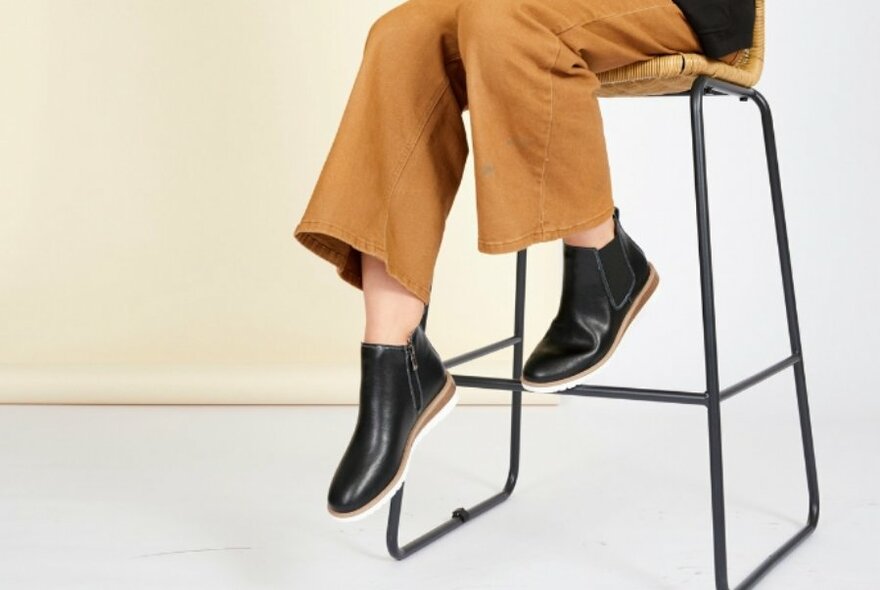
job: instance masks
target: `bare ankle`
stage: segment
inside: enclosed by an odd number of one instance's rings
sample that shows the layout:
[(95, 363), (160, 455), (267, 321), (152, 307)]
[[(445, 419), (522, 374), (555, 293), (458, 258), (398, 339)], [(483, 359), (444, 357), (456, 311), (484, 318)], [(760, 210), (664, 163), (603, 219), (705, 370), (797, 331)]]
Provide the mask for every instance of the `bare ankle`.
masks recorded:
[(607, 220), (596, 226), (583, 230), (569, 234), (563, 237), (564, 243), (574, 246), (596, 248), (601, 248), (609, 243), (613, 240), (615, 233), (613, 217), (609, 217)]
[(363, 341), (368, 343), (385, 344), (404, 344), (412, 330), (421, 322), (426, 304), (388, 273), (384, 261), (364, 253), (362, 260), (363, 288), (366, 320)]
[(402, 345), (407, 343), (408, 336), (419, 323), (417, 320), (411, 327), (409, 324), (397, 325), (392, 326), (387, 324), (377, 325), (368, 324), (364, 331), (363, 342), (367, 343), (397, 345)]

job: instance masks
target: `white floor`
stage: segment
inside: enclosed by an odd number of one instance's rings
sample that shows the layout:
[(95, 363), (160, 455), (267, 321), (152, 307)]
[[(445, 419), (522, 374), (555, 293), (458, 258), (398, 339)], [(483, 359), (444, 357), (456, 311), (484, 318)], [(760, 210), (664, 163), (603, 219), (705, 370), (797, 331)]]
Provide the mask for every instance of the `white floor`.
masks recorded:
[[(354, 423), (355, 407), (42, 406), (0, 406), (0, 589), (249, 589), (253, 588), (466, 589), (600, 588), (627, 589), (713, 589), (705, 414), (702, 408), (567, 397), (556, 407), (529, 407), (524, 410), (521, 473), (511, 499), (405, 560), (397, 562), (384, 549), (387, 508), (360, 523), (338, 523), (325, 514), (325, 490)], [(877, 496), (877, 435), (873, 417), (825, 399), (814, 407), (823, 507), (819, 530), (759, 585), (767, 589), (876, 589), (879, 510)], [(734, 583), (795, 529), (806, 514), (803, 473), (789, 373), (727, 402), (724, 407), (731, 574)], [(455, 507), (470, 505), (499, 490), (507, 474), (508, 408), (460, 406), (418, 448), (405, 490), (402, 532), (405, 541), (446, 519)], [(757, 402), (760, 396), (773, 400), (764, 407)]]

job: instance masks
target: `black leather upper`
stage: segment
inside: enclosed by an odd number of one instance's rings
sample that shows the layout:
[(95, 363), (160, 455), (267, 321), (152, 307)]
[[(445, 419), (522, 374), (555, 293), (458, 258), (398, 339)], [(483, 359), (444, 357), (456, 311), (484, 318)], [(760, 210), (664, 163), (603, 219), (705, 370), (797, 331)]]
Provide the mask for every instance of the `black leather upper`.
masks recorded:
[(419, 414), (434, 398), (446, 382), (446, 371), (441, 359), (419, 325), (412, 333), (408, 344), (398, 345), (361, 342), (361, 379), (358, 417), (352, 436), (333, 477), (328, 493), (328, 503), (336, 512), (350, 512), (364, 505), (377, 495), (392, 479), (400, 466), (407, 438)]
[(704, 52), (708, 57), (717, 58), (737, 50), (752, 46), (755, 17), (755, 0), (673, 0), (683, 12), (699, 39)]
[(559, 308), (546, 333), (530, 355), (523, 368), (523, 378), (535, 383), (549, 382), (570, 377), (596, 364), (608, 353), (634, 298), (646, 284), (650, 273), (648, 262), (643, 253), (622, 229), (619, 222), (619, 211), (614, 209), (615, 238), (601, 249), (575, 246), (563, 243), (563, 271), (562, 290)]

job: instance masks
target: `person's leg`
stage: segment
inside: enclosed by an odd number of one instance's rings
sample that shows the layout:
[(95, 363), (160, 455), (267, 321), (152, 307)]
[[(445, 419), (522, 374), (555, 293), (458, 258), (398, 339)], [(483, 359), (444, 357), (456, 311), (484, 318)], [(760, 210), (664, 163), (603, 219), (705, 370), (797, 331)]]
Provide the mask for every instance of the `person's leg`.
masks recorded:
[[(614, 223), (612, 218), (608, 217), (605, 221), (596, 226), (582, 230), (564, 234), (563, 241), (566, 244), (582, 247), (586, 247), (601, 248), (609, 243), (614, 237)], [(718, 58), (719, 60), (729, 64), (735, 64), (739, 58), (743, 55), (744, 50), (740, 49), (727, 54)], [(688, 51), (684, 47), (681, 51)], [(698, 52), (698, 49), (691, 49)]]
[(402, 344), (406, 343), (407, 337), (420, 321), (425, 309), (425, 304), (388, 273), (385, 264), (382, 260), (367, 254), (362, 254), (362, 263), (363, 289), (366, 320), (363, 341), (373, 343)]
[[(362, 62), (330, 151), (294, 235), (307, 248), (335, 265), (340, 278), (364, 291), (369, 340), (386, 337), (397, 341), (403, 324), (411, 325), (413, 313), (402, 319), (383, 311), (398, 301), (406, 301), (406, 310), (416, 307), (414, 300), (388, 282), (389, 276), (425, 305), (429, 299), (433, 273), (447, 217), (460, 183), (469, 148), (461, 114), (466, 102), (464, 73), (457, 56), (455, 15), (460, 0), (410, 0), (381, 15), (371, 26), (365, 42)], [(363, 252), (384, 263), (384, 273), (376, 265), (361, 260)], [(364, 270), (377, 273), (375, 279), (365, 281)], [(386, 318), (403, 320), (395, 325), (385, 325)]]
[(516, 252), (537, 242), (563, 239), (563, 287), (557, 315), (523, 366), (522, 384), (526, 390), (552, 392), (578, 385), (613, 353), (624, 331), (658, 285), (658, 274), (635, 242), (621, 228), (611, 192), (610, 171), (597, 92), (601, 84), (596, 74), (659, 55), (701, 51), (700, 41), (673, 0), (463, 0), (458, 13), (459, 46), (467, 77), (477, 180), (479, 250), (488, 253)]
[(466, 99), (463, 69), (455, 57), (455, 8), (460, 0), (411, 0), (381, 15), (369, 29), (361, 65), (337, 134), (306, 209), (293, 234), (304, 246), (334, 264), (341, 279), (363, 290), (366, 320), (360, 348), (361, 370), (358, 416), (352, 435), (333, 476), (327, 495), (327, 510), (335, 518), (350, 520), (366, 516), (381, 507), (400, 488), (417, 439), (456, 405), (455, 383), (419, 324), (430, 296), (433, 272), (447, 217), (460, 182), (469, 149), (461, 115)]
[(466, 75), (476, 177), (479, 250), (486, 253), (512, 253), (537, 242), (553, 240), (605, 224), (606, 236), (614, 206), (603, 125), (596, 91), (600, 86), (597, 73), (660, 55), (702, 51), (697, 38), (680, 9), (670, 0), (464, 0), (458, 8), (458, 43)]
[(609, 217), (607, 220), (594, 227), (566, 234), (562, 239), (564, 243), (575, 246), (601, 248), (610, 242), (614, 236), (614, 226), (612, 218)]

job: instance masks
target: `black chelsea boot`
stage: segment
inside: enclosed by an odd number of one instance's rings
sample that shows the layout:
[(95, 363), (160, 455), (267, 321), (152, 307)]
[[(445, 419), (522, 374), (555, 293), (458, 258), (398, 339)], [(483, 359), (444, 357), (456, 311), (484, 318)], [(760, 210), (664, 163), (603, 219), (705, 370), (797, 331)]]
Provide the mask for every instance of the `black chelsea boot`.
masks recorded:
[(565, 390), (584, 382), (589, 374), (601, 366), (615, 350), (626, 329), (655, 289), (659, 281), (659, 276), (640, 248), (623, 230), (619, 221), (619, 212), (616, 207), (613, 214), (615, 233), (614, 239), (601, 248), (578, 247), (563, 243), (563, 274), (561, 299), (558, 311), (545, 334), (524, 364), (521, 382), (525, 390), (545, 393)]
[(406, 344), (397, 345), (361, 342), (361, 375), (359, 409), (354, 431), (332, 479), (327, 496), (328, 510), (332, 517), (349, 521), (364, 517), (379, 509), (402, 485), (414, 447), (429, 430), (452, 410), (457, 401), (456, 385), (420, 324), (409, 335)]

